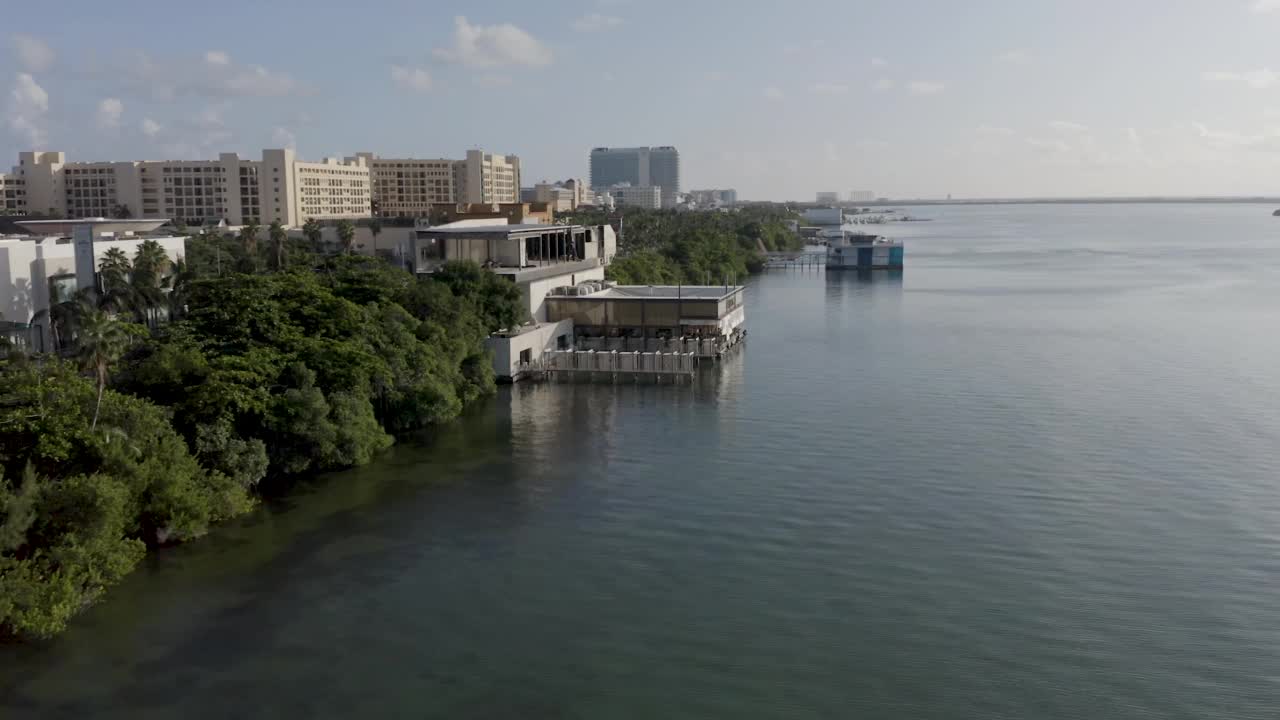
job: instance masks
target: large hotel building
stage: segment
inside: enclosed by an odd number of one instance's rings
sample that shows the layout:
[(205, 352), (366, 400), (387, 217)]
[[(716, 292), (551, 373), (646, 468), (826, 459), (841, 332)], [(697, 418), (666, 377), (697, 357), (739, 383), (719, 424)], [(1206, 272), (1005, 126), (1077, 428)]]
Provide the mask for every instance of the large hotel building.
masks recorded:
[(468, 150), (464, 160), (438, 159), (381, 158), (369, 153), (360, 153), (347, 161), (362, 161), (371, 169), (375, 214), (384, 217), (425, 217), (433, 205), (463, 203), (502, 204), (519, 202), (521, 173), (519, 157), (512, 155), (489, 154), (480, 150)]
[(296, 227), (311, 219), (426, 216), (433, 205), (461, 203), (510, 203), (519, 201), (520, 166), (518, 157), (470, 150), (464, 160), (383, 159), (364, 152), (343, 160), (301, 161), (291, 149), (266, 149), (259, 160), (243, 159), (234, 153), (223, 153), (215, 160), (68, 162), (63, 152), (23, 152), (10, 174), (0, 174), (0, 212), (68, 217), (116, 217), (126, 211), (131, 217), (172, 218), (192, 224), (223, 218), (231, 225), (279, 223)]

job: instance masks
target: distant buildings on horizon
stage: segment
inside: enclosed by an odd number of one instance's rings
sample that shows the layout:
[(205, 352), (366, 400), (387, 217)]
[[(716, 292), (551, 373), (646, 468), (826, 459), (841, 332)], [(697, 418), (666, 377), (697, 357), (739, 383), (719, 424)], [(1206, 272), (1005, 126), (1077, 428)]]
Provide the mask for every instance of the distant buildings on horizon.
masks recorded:
[(680, 191), (680, 161), (677, 149), (671, 146), (646, 147), (623, 148), (595, 147), (589, 153), (589, 170), (591, 187), (596, 190), (629, 187), (634, 189), (626, 193), (614, 193), (616, 198), (620, 194), (640, 200), (643, 195), (643, 205), (647, 207), (651, 193), (640, 189), (650, 187), (659, 188), (659, 207), (673, 207), (677, 204)]
[[(874, 192), (869, 190), (851, 190), (847, 196), (847, 201), (851, 203), (872, 202), (878, 200)], [(820, 191), (816, 193), (815, 204), (837, 204), (841, 202), (838, 192), (830, 191)]]
[(681, 193), (679, 151), (671, 146), (619, 148), (597, 147), (590, 151), (589, 181), (577, 178), (522, 187), (522, 168), (519, 156), (487, 153), (479, 149), (468, 150), (463, 159), (441, 158), (382, 157), (367, 151), (311, 163), (300, 159), (293, 149), (265, 149), (258, 160), (227, 152), (209, 160), (151, 160), (74, 162), (61, 152), (22, 152), (11, 173), (0, 173), (0, 214), (64, 217), (164, 217), (192, 225), (221, 221), (233, 226), (278, 223), (297, 228), (309, 220), (431, 217), (433, 209), (460, 204), (546, 203), (553, 211), (568, 212), (584, 206), (611, 209), (617, 206), (648, 208), (723, 209), (739, 204), (735, 189), (702, 189)]

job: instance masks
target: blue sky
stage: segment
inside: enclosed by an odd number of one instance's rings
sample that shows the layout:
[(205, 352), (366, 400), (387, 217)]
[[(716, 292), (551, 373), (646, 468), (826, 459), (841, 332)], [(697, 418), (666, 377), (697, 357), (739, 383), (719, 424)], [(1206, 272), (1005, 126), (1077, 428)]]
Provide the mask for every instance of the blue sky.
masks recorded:
[(369, 150), (385, 156), (460, 157), (470, 146), (522, 156), (526, 182), (585, 175), (588, 150), (597, 145), (675, 145), (681, 150), (684, 187), (735, 187), (750, 199), (808, 199), (818, 190), (870, 190), (893, 197), (1280, 193), (1280, 68), (1280, 0), (1123, 0), (926, 2), (581, 0), (558, 2), (365, 1), (358, 13), (320, 1), (25, 3), (6, 9), (0, 36), (0, 162), (11, 165), (22, 148), (61, 149), (73, 159), (207, 158), (228, 150), (255, 157), (262, 148), (292, 145), (308, 160)]

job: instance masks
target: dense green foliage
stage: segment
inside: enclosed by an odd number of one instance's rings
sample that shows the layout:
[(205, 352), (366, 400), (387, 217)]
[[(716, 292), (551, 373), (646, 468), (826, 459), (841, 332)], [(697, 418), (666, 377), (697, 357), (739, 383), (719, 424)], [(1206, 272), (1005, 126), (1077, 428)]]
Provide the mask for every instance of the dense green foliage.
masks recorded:
[[(619, 255), (607, 271), (610, 278), (625, 284), (716, 284), (724, 282), (740, 282), (747, 274), (760, 271), (764, 263), (763, 252), (801, 249), (802, 240), (783, 222), (795, 216), (783, 209), (749, 207), (731, 212), (684, 212), (665, 210), (660, 211), (623, 208), (621, 212), (621, 233)], [(568, 216), (568, 221), (589, 224), (608, 222), (608, 216), (599, 212), (584, 212)]]
[[(521, 319), (521, 297), (515, 286), (471, 264), (449, 264), (436, 279), (422, 280), (376, 259), (350, 255), (322, 258), (269, 232), (269, 244), (206, 233), (188, 242), (188, 263), (180, 272), (148, 274), (168, 261), (115, 259), (103, 271), (104, 293), (69, 306), (65, 328), (75, 339), (78, 364), (52, 357), (10, 358), (0, 366), (0, 635), (50, 636), (139, 562), (146, 548), (196, 538), (214, 523), (246, 511), (260, 492), (285, 488), (296, 475), (366, 463), (398, 434), (455, 417), (467, 403), (492, 391), (493, 377), (482, 340), (493, 330)], [(112, 286), (163, 289), (141, 302), (111, 306)]]
[(202, 467), (170, 425), (166, 412), (145, 400), (109, 390), (103, 394), (98, 428), (91, 426), (99, 393), (94, 382), (80, 375), (74, 365), (54, 358), (37, 363), (10, 359), (0, 371), (0, 515), (0, 633), (43, 636), (62, 630), (68, 618), (90, 603), (140, 561), (146, 545), (182, 541), (203, 534), (211, 524), (248, 510), (252, 503), (246, 487), (234, 478)]
[[(235, 442), (266, 447), (271, 470), (291, 474), (361, 464), (391, 443), (390, 435), (454, 417), (466, 403), (492, 390), (482, 341), (491, 328), (505, 321), (519, 301), (515, 288), (474, 267), (473, 282), (455, 287), (444, 281), (421, 281), (380, 261), (355, 255), (328, 259), (322, 272), (302, 271), (196, 280), (190, 284), (188, 314), (156, 335), (127, 365), (122, 387), (173, 409), (175, 427), (193, 442), (200, 437), (226, 437)], [(201, 452), (213, 468), (230, 473), (246, 462), (239, 451)]]

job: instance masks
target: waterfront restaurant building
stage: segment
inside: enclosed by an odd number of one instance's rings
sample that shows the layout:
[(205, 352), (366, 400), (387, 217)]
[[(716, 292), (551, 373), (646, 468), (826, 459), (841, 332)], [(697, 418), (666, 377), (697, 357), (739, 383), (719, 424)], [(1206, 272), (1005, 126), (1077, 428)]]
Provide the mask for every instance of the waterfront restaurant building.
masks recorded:
[(700, 356), (715, 357), (741, 339), (745, 318), (743, 286), (623, 286), (589, 283), (575, 288), (564, 288), (546, 298), (547, 322), (572, 321), (574, 330), (573, 349), (630, 352), (692, 352)]
[(570, 348), (573, 335), (572, 321), (548, 321), (545, 299), (558, 288), (594, 281), (603, 284), (605, 268), (616, 253), (617, 237), (610, 225), (504, 224), (495, 219), (477, 219), (415, 229), (410, 252), (415, 273), (431, 273), (448, 261), (469, 260), (514, 283), (520, 290), (528, 316), (518, 326), (502, 329), (491, 336), (487, 344), (492, 353), (495, 376), (502, 380), (516, 380), (549, 350)]

